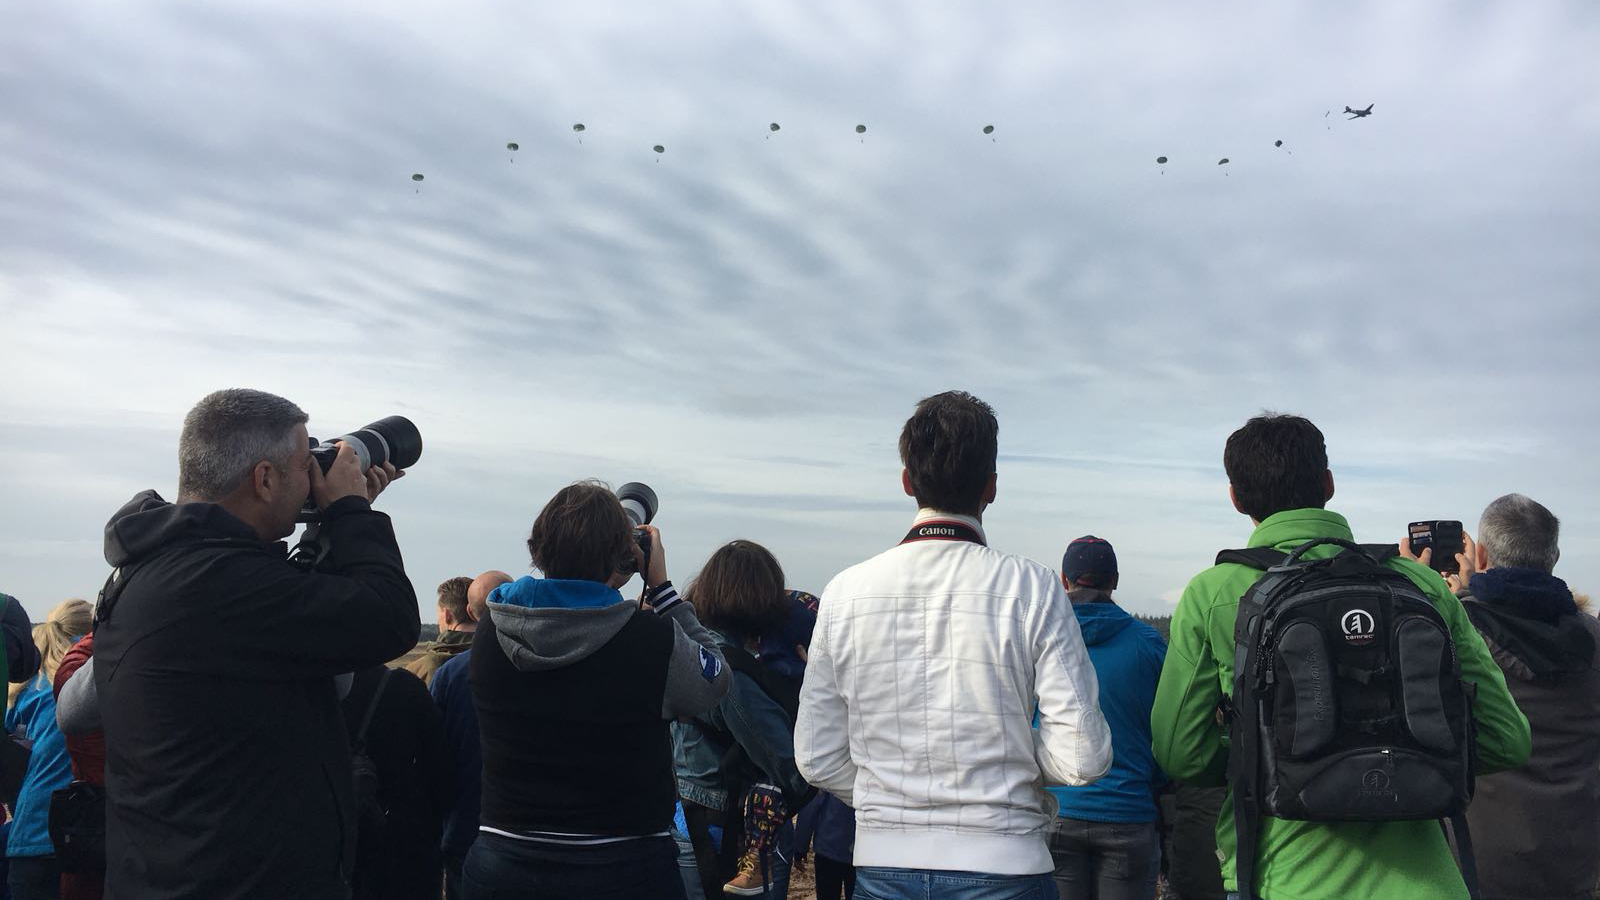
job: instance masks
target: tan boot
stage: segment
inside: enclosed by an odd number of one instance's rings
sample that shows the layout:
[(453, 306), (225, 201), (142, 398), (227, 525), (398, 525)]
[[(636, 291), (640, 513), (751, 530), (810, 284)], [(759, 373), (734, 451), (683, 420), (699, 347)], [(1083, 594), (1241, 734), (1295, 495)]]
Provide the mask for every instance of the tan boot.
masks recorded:
[(741, 857), (737, 875), (723, 886), (723, 892), (728, 895), (739, 896), (761, 896), (765, 891), (758, 864), (753, 854), (748, 853)]

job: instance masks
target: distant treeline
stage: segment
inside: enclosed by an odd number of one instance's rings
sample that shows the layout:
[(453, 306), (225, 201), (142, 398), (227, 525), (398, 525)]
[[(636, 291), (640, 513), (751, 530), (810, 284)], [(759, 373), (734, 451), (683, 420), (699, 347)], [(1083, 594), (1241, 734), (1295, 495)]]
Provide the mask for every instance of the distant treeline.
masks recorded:
[(1170, 640), (1170, 628), (1171, 616), (1154, 616), (1140, 615), (1136, 614), (1136, 618), (1156, 628), (1161, 634), (1164, 639)]

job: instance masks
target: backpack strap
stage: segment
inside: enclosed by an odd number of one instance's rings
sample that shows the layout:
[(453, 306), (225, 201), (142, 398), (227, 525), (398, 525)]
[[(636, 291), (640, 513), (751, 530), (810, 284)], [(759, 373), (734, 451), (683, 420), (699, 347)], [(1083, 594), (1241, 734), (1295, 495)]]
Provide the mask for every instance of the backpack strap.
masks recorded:
[(1471, 900), (1479, 900), (1480, 896), (1475, 858), (1466, 814), (1463, 810), (1450, 818), (1450, 830), (1454, 837), (1461, 870), (1464, 882)]
[(393, 673), (392, 669), (385, 667), (373, 695), (366, 709), (353, 743), (352, 753), (365, 753), (365, 741), (368, 730), (386, 686)]
[(1398, 544), (1364, 544), (1358, 545), (1360, 550), (1373, 559), (1374, 562), (1381, 564), (1400, 555)]
[(1288, 558), (1288, 554), (1272, 548), (1263, 547), (1243, 549), (1225, 550), (1218, 553), (1214, 564), (1234, 563), (1241, 564), (1259, 570), (1264, 571), (1281, 564)]

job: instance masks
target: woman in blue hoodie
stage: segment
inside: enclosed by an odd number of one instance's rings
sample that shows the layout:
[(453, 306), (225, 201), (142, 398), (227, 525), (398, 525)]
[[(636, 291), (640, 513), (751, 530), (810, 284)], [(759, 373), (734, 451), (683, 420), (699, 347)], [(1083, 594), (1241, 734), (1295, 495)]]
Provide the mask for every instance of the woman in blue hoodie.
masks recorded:
[(32, 750), (5, 847), (10, 866), (7, 878), (13, 900), (40, 900), (59, 897), (60, 872), (48, 830), (49, 808), (53, 792), (70, 784), (72, 775), (64, 737), (56, 723), (56, 709), (52, 684), (57, 669), (70, 646), (90, 630), (93, 609), (83, 600), (66, 600), (51, 611), (45, 622), (34, 629), (34, 637), (42, 658), (39, 674), (20, 688), (5, 717), (8, 732), (32, 742)]
[[(712, 637), (668, 581), (659, 531), (644, 525), (651, 547), (647, 562), (616, 495), (599, 482), (581, 482), (561, 489), (536, 518), (527, 542), (533, 563), (546, 577), (526, 577), (495, 589), (475, 635), (469, 665), (483, 760), (480, 832), (464, 863), (462, 885), (467, 900), (541, 900), (572, 897), (650, 900), (684, 898), (671, 830), (675, 805), (669, 721), (707, 713), (729, 689), (730, 672)], [(646, 592), (639, 601), (624, 599), (617, 589), (644, 567)]]

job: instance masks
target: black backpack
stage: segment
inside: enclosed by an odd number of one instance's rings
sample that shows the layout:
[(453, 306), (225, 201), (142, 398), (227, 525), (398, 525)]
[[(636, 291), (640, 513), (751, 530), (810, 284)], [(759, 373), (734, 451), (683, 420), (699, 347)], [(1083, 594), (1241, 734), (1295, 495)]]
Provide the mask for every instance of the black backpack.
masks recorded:
[(371, 889), (366, 883), (382, 864), (382, 852), (385, 842), (388, 813), (380, 795), (381, 785), (377, 766), (366, 752), (366, 735), (393, 670), (385, 668), (379, 678), (351, 746), (351, 757), (357, 832), (353, 888), (356, 896), (365, 896), (363, 889)]
[[(1233, 792), (1236, 825), (1238, 889), (1242, 897), (1254, 900), (1255, 860), (1261, 815), (1300, 821), (1347, 821), (1452, 820), (1468, 891), (1476, 898), (1476, 876), (1463, 812), (1472, 796), (1475, 758), (1470, 685), (1462, 682), (1455, 644), (1438, 609), (1406, 575), (1383, 564), (1399, 553), (1395, 545), (1358, 545), (1338, 538), (1312, 539), (1288, 554), (1269, 548), (1222, 551), (1216, 563), (1238, 563), (1265, 571), (1240, 601), (1236, 623), (1229, 779)], [(1340, 545), (1340, 553), (1323, 559), (1302, 558), (1309, 549), (1326, 543)]]

